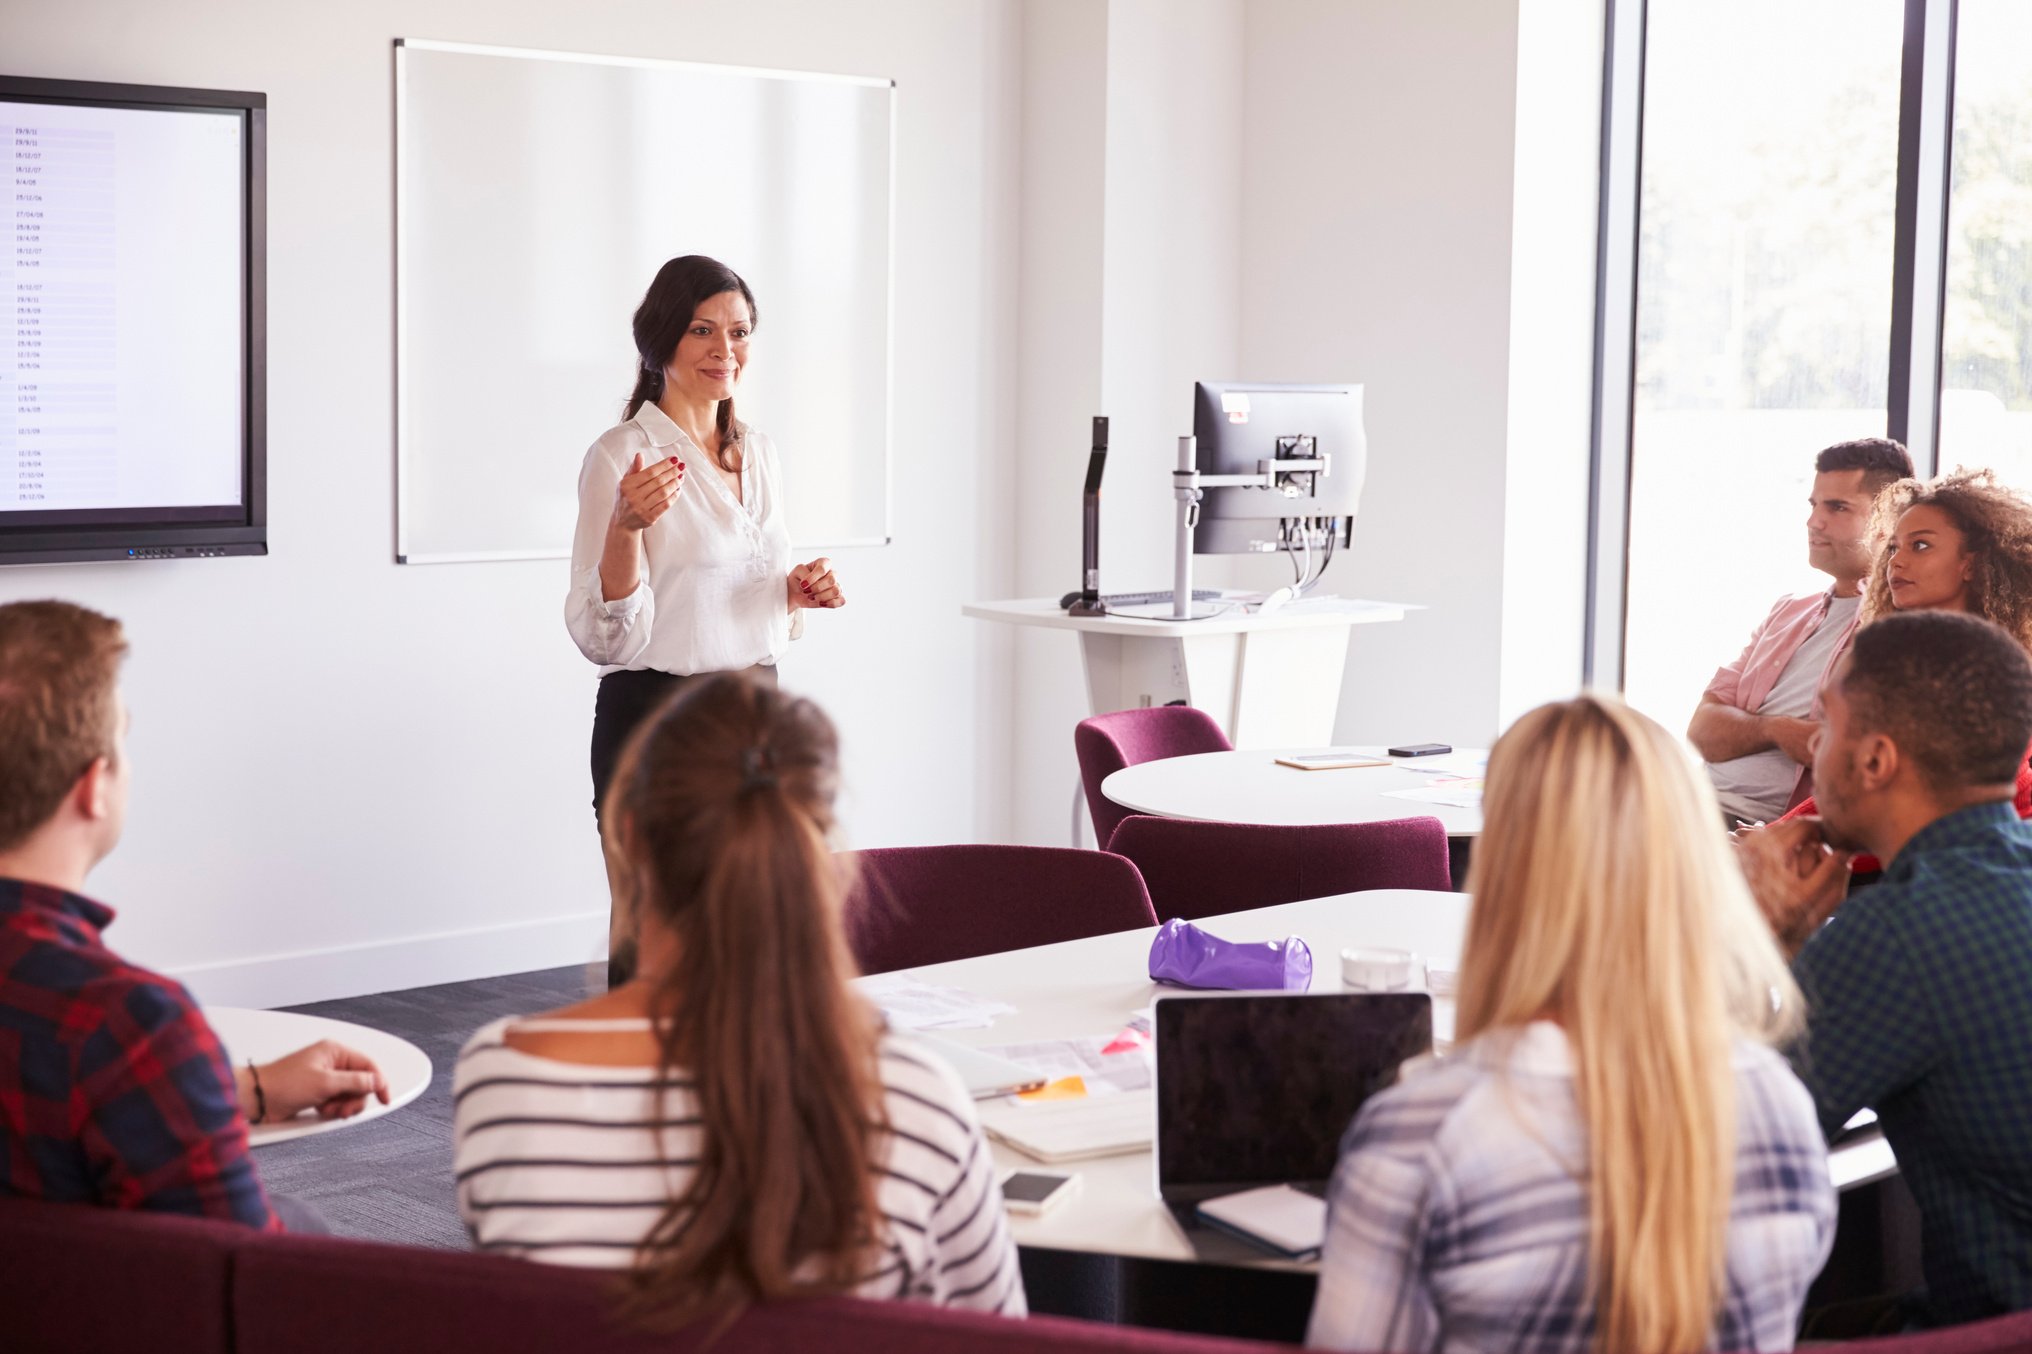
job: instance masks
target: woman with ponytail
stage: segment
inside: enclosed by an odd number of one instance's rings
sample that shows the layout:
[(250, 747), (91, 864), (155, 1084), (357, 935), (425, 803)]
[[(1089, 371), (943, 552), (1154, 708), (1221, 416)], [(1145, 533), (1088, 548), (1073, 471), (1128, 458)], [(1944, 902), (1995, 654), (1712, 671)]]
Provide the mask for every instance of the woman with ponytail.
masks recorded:
[[(722, 263), (697, 255), (671, 259), (660, 268), (632, 319), (637, 361), (635, 385), (620, 423), (596, 440), (582, 463), (566, 622), (575, 643), (601, 670), (590, 755), (596, 820), (620, 750), (643, 715), (689, 679), (720, 671), (745, 671), (774, 681), (775, 664), (802, 628), (802, 610), (845, 605), (838, 582), (826, 558), (792, 566), (778, 460), (770, 440), (735, 417), (735, 393), (749, 362), (757, 305), (746, 282)], [(624, 982), (632, 958), (632, 930), (616, 899), (610, 979)]]
[(856, 1294), (1023, 1314), (1026, 1302), (997, 1184), (971, 1099), (950, 1069), (883, 1028), (879, 1015), (847, 983), (853, 972), (839, 917), (843, 881), (829, 845), (837, 771), (835, 731), (817, 707), (754, 680), (726, 674), (699, 683), (653, 710), (629, 745), (611, 785), (604, 830), (611, 861), (639, 919), (640, 965), (636, 979), (587, 1003), (535, 1019), (506, 1019), (478, 1031), (461, 1055), (455, 1077), (457, 1194), (461, 1213), (481, 1249), (555, 1263), (626, 1269), (634, 1314), (665, 1326), (793, 1295)]
[(1813, 1100), (1772, 1046), (1801, 1027), (1802, 999), (1728, 851), (1712, 789), (1663, 729), (1610, 697), (1582, 697), (1529, 712), (1497, 743), (1488, 766), (1484, 825), (1467, 884), (1474, 901), (1459, 972), (1455, 1051), (1365, 1104), (1342, 1146), (1309, 1343), (1359, 1350), (1477, 1349), (1608, 1354), (1790, 1349), (1805, 1293), (1831, 1248), (1836, 1206)]

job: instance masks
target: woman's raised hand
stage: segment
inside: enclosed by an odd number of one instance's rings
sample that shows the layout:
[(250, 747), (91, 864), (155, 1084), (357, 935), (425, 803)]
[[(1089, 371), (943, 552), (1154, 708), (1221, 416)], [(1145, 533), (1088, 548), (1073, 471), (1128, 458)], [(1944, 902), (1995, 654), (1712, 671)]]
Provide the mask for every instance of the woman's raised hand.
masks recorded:
[(629, 469), (619, 482), (612, 520), (613, 527), (632, 532), (644, 530), (664, 514), (675, 501), (683, 488), (685, 464), (674, 456), (645, 466), (643, 453), (637, 452)]

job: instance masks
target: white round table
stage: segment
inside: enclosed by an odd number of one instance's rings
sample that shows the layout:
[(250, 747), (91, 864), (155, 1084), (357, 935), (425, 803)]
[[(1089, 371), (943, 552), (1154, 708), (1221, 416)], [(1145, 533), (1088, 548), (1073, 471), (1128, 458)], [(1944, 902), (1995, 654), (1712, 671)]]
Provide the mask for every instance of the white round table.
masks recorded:
[[(1362, 823), (1426, 816), (1438, 818), (1451, 838), (1478, 837), (1482, 824), (1478, 782), (1488, 753), (1482, 749), (1458, 749), (1441, 757), (1392, 759), (1389, 766), (1304, 771), (1276, 763), (1277, 756), (1340, 751), (1382, 757), (1378, 748), (1305, 748), (1216, 752), (1153, 760), (1118, 770), (1103, 780), (1102, 791), (1109, 799), (1138, 813), (1193, 820), (1293, 826)], [(1390, 793), (1409, 789), (1474, 800), (1469, 806), (1404, 799)]]
[(286, 1121), (249, 1126), (250, 1146), (259, 1147), (366, 1122), (412, 1102), (429, 1087), (433, 1069), (429, 1055), (404, 1039), (372, 1028), (348, 1022), (290, 1012), (224, 1007), (206, 1007), (203, 1012), (236, 1070), (250, 1059), (262, 1065), (323, 1039), (332, 1039), (370, 1058), (387, 1078), (391, 1100), (385, 1106), (371, 1096), (365, 1110), (351, 1118), (323, 1120), (308, 1112)]

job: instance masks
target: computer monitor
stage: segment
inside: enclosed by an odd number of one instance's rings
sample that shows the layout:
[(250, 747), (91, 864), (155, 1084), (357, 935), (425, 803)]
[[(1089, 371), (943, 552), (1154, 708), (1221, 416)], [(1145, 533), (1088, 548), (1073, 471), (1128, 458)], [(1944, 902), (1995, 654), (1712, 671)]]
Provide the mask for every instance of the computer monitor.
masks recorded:
[(1280, 460), (1327, 459), (1325, 470), (1293, 471), (1277, 489), (1208, 487), (1201, 506), (1193, 549), (1198, 554), (1265, 553), (1348, 546), (1367, 467), (1362, 385), (1316, 385), (1257, 382), (1201, 382), (1196, 385), (1193, 431), (1197, 442), (1196, 465), (1202, 475), (1256, 474)]

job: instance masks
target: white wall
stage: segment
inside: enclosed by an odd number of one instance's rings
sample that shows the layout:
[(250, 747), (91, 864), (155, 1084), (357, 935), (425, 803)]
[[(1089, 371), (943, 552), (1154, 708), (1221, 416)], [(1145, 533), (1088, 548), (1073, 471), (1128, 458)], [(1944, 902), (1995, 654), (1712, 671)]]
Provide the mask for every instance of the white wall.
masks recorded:
[(1253, 0), (1247, 10), (1242, 192), (1242, 375), (1248, 379), (1364, 382), (1370, 466), (1352, 549), (1336, 558), (1322, 587), (1336, 593), (1427, 605), (1403, 623), (1354, 628), (1336, 734), (1341, 741), (1441, 741), (1485, 747), (1497, 729), (1508, 406), (1517, 0)]
[(1564, 0), (1519, 0), (1504, 536), (1501, 563), (1502, 613), (1498, 722), (1503, 726), (1541, 702), (1569, 697), (1578, 689), (1585, 628), (1592, 373), (1599, 191), (1603, 7)]
[[(0, 7), (0, 52), (14, 75), (260, 90), (269, 96), (269, 437), (271, 554), (267, 559), (0, 570), (0, 600), (61, 595), (117, 615), (129, 626), (134, 800), (127, 839), (91, 883), (122, 914), (111, 940), (132, 958), (185, 975), (205, 1000), (251, 1003), (298, 1001), (586, 960), (603, 946), (605, 894), (590, 815), (586, 757), (595, 675), (564, 635), (562, 563), (398, 567), (392, 563), (391, 39), (405, 36), (889, 76), (899, 81), (896, 314), (895, 545), (839, 554), (850, 607), (818, 618), (783, 667), (786, 683), (819, 697), (841, 725), (850, 784), (846, 822), (854, 844), (996, 839), (1009, 821), (1009, 640), (957, 615), (962, 600), (1011, 592), (1016, 181), (1020, 13), (1009, 0), (751, 0), (735, 6), (671, 0), (568, 6), (537, 0), (367, 0), (318, 6), (222, 0), (79, 0)], [(559, 475), (574, 476), (584, 445), (557, 447)], [(669, 138), (712, 134), (711, 109)], [(679, 150), (644, 172), (683, 172)]]
[[(1241, 222), (1235, 175), (1242, 125), (1243, 0), (1029, 0), (1026, 21), (1021, 350), (1017, 390), (1025, 432), (1019, 441), (1017, 576), (1024, 596), (1058, 595), (1078, 585), (1080, 500), (1094, 414), (1110, 418), (1110, 448), (1102, 502), (1101, 563), (1104, 588), (1114, 591), (1170, 586), (1173, 503), (1169, 483), (1177, 436), (1190, 431), (1193, 381), (1231, 375), (1238, 359)], [(1015, 840), (1066, 845), (1077, 773), (1071, 729), (1089, 711), (1073, 633), (1025, 631), (1015, 713)]]

